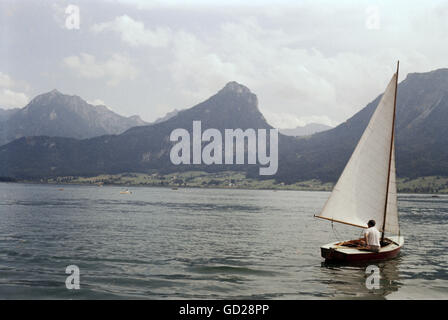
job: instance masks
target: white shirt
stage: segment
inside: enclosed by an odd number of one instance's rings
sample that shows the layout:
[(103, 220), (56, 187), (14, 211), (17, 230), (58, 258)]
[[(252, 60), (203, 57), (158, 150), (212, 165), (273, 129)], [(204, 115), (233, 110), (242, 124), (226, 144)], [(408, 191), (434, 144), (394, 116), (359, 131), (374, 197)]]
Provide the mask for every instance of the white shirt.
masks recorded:
[(367, 235), (367, 245), (378, 246), (379, 248), (380, 244), (380, 233), (375, 227), (371, 227), (371, 228), (366, 229), (363, 231), (363, 235)]

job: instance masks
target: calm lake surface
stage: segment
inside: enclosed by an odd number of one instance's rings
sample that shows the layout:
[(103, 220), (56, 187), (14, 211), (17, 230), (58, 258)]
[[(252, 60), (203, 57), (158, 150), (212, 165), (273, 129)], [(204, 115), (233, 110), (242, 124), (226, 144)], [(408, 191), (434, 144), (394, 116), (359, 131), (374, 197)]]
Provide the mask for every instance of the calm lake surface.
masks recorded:
[[(376, 298), (405, 299), (412, 298), (448, 299), (448, 195), (434, 198), (429, 195), (399, 195), (400, 225), (406, 242), (400, 258), (377, 264), (381, 272), (380, 290), (368, 290), (365, 285), (365, 266), (324, 265), (319, 246), (332, 241), (349, 239), (360, 235), (360, 229), (337, 225), (313, 217), (322, 207), (330, 193), (319, 192), (199, 189), (181, 189), (134, 187), (131, 194), (119, 194), (124, 188), (114, 187), (35, 185), (0, 183), (0, 299), (7, 299), (239, 299), (329, 299)], [(67, 290), (65, 284), (66, 276), (65, 270), (71, 264), (80, 268), (80, 290)]]

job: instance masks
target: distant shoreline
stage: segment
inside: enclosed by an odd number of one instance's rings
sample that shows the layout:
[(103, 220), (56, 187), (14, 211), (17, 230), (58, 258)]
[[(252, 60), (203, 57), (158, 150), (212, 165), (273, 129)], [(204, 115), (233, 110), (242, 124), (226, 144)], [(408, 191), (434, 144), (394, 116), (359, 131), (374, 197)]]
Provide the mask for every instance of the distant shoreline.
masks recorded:
[[(164, 175), (156, 173), (151, 174), (135, 173), (126, 173), (110, 175), (101, 175), (89, 177), (68, 176), (62, 177), (44, 178), (39, 180), (13, 179), (0, 179), (0, 183), (46, 184), (51, 185), (79, 185), (129, 187), (142, 187), (185, 188), (221, 189), (231, 190), (268, 190), (277, 191), (281, 190), (292, 191), (322, 191), (331, 192), (335, 183), (327, 182), (322, 182), (315, 179), (287, 184), (275, 181), (274, 179), (264, 180), (259, 180), (251, 178), (246, 178), (244, 173), (230, 171), (215, 173), (210, 173), (198, 171), (188, 171), (190, 172), (174, 173)], [(448, 194), (448, 177), (432, 176), (427, 177), (421, 177), (413, 179), (409, 178), (401, 178), (397, 179), (398, 193), (403, 194), (426, 194), (439, 195)]]
[(0, 183), (11, 184), (48, 185), (59, 186), (80, 186), (103, 187), (109, 187), (136, 188), (145, 187), (164, 188), (171, 189), (175, 188), (180, 189), (205, 189), (228, 190), (251, 190), (292, 191), (312, 191), (331, 192), (331, 190), (305, 189), (283, 188), (255, 188), (235, 186), (231, 187), (219, 186), (193, 186), (189, 185), (183, 186), (168, 185), (140, 184), (104, 184), (100, 186), (90, 183), (79, 183), (57, 182), (42, 182), (27, 180), (19, 180), (15, 181), (0, 181)]

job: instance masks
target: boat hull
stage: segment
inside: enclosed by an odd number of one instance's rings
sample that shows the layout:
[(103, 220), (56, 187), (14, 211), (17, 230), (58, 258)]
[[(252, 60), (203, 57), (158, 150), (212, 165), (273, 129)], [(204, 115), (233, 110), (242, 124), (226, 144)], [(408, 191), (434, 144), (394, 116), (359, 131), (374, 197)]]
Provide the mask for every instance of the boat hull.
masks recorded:
[(391, 240), (390, 244), (386, 246), (381, 248), (379, 252), (372, 252), (360, 249), (340, 246), (340, 242), (336, 242), (325, 245), (321, 247), (321, 255), (326, 261), (349, 262), (372, 261), (392, 259), (398, 256), (402, 247), (404, 244), (404, 238), (400, 236), (395, 237), (388, 237), (387, 239)]

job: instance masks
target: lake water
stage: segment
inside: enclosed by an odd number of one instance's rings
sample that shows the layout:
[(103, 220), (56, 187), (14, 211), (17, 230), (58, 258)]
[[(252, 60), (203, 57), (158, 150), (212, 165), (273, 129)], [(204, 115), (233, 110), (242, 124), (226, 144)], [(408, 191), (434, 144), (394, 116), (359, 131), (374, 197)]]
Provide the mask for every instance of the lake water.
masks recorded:
[[(448, 299), (448, 195), (434, 198), (429, 195), (399, 195), (399, 204), (401, 229), (406, 241), (400, 258), (377, 264), (381, 273), (380, 289), (368, 290), (365, 285), (366, 277), (365, 266), (325, 265), (320, 255), (320, 246), (331, 241), (349, 239), (360, 235), (360, 229), (336, 224), (333, 230), (330, 222), (313, 218), (322, 207), (330, 193), (288, 191), (150, 188), (142, 187), (131, 188), (132, 194), (119, 194), (124, 188), (114, 187), (35, 185), (0, 183), (0, 299), (7, 299), (129, 299), (320, 299), (387, 298), (396, 299), (417, 298)], [(80, 290), (68, 290), (65, 285), (67, 265), (77, 265), (80, 270)]]

